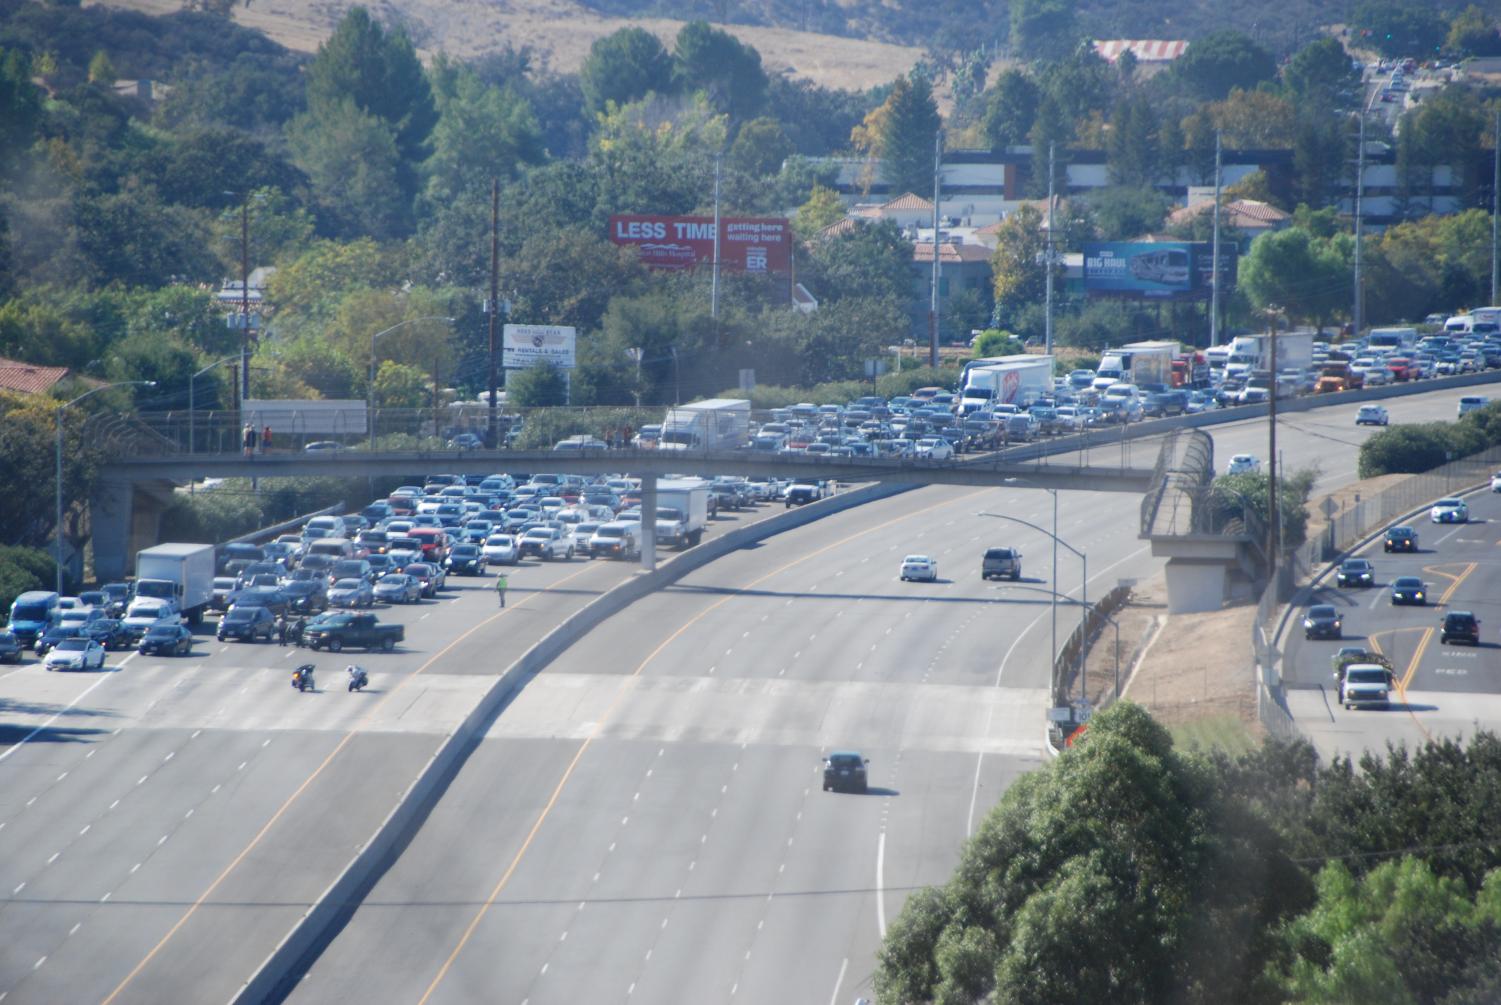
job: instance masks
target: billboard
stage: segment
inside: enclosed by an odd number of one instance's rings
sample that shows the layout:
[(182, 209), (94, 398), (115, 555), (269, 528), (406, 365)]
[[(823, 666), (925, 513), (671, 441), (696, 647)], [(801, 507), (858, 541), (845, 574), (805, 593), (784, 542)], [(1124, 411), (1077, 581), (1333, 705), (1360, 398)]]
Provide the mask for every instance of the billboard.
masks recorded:
[[(653, 269), (684, 270), (713, 265), (714, 256), (714, 221), (712, 217), (668, 216), (617, 214), (609, 219), (609, 238), (614, 244), (636, 246), (641, 264)], [(787, 218), (721, 217), (720, 270), (747, 274), (790, 275), (792, 267), (792, 233)]]
[[(1204, 299), (1210, 296), (1212, 284), (1213, 252), (1209, 242), (1113, 242), (1085, 244), (1083, 278), (1086, 295), (1132, 298), (1176, 300)], [(1222, 242), (1220, 260), (1223, 293), (1233, 288), (1236, 271), (1235, 248), (1227, 242)]]
[(505, 324), (503, 328), (502, 365), (508, 369), (523, 369), (545, 362), (562, 369), (575, 368), (576, 329), (571, 326), (560, 326)]

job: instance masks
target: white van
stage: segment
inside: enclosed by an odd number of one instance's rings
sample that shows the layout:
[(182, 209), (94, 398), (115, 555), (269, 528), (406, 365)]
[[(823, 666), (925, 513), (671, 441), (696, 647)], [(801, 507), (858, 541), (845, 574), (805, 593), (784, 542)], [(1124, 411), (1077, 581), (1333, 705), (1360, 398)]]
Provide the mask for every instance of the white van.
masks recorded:
[(1485, 408), (1490, 402), (1489, 398), (1484, 396), (1464, 396), (1459, 399), (1457, 411), (1458, 416), (1462, 416), (1471, 411)]

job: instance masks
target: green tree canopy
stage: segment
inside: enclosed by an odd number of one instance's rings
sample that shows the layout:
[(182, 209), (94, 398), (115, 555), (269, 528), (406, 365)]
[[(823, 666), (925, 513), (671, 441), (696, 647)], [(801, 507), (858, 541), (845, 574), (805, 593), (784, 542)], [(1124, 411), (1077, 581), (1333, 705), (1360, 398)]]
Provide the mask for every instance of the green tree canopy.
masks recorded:
[(1323, 37), (1310, 43), (1298, 51), (1289, 61), (1282, 71), (1283, 84), (1292, 99), (1305, 109), (1325, 112), (1349, 105), (1359, 84), (1359, 74), (1354, 69), (1351, 57), (1337, 38)]
[(408, 172), (395, 134), (387, 121), (361, 110), (351, 98), (336, 104), (320, 103), (290, 125), (289, 136), (298, 153), (298, 163), (311, 182), (323, 229), (337, 236), (352, 238), (367, 235), (382, 240), (407, 234), (412, 224), (411, 194), (402, 183)]
[(1262, 82), (1272, 80), (1276, 72), (1276, 64), (1271, 54), (1245, 35), (1233, 30), (1222, 30), (1193, 41), (1185, 53), (1172, 63), (1172, 76), (1193, 96), (1207, 100), (1223, 99), (1235, 87), (1250, 91)]
[(388, 32), (363, 7), (355, 6), (346, 13), (307, 68), (307, 92), (309, 109), (316, 114), (341, 109), (350, 101), (361, 112), (374, 117), (388, 127), (403, 162), (414, 165), (426, 157), (426, 140), (438, 118), (427, 77), (403, 28)]
[(1363, 42), (1378, 49), (1384, 56), (1431, 58), (1442, 45), (1448, 32), (1448, 25), (1433, 9), (1394, 0), (1369, 0), (1356, 7), (1349, 20), (1359, 32)]
[(1254, 241), (1249, 253), (1240, 260), (1238, 285), (1256, 309), (1277, 305), (1293, 319), (1323, 325), (1347, 308), (1353, 294), (1349, 285), (1349, 268), (1339, 246), (1332, 241), (1319, 240), (1296, 226), (1266, 234)]
[(1446, 48), (1469, 56), (1486, 57), (1501, 55), (1501, 36), (1494, 18), (1486, 15), (1480, 8), (1472, 4), (1454, 16), (1447, 35)]
[(544, 159), (540, 130), (528, 101), (512, 88), (485, 84), (473, 70), (459, 66), (439, 76), (440, 84), (436, 92), (439, 119), (431, 135), (432, 153), (425, 163), (427, 205), (445, 205), (464, 193), (488, 192), (492, 178), (508, 181), (517, 176), (525, 165), (541, 163)]
[(670, 89), (672, 83), (673, 63), (665, 48), (657, 37), (644, 29), (631, 27), (622, 29), (598, 39), (593, 43), (580, 71), (580, 82), (586, 107), (594, 114), (603, 113), (609, 103), (626, 104), (654, 92), (661, 93)]
[(803, 263), (805, 281), (821, 301), (834, 302), (844, 298), (887, 299), (904, 302), (911, 288), (912, 247), (894, 223), (888, 221), (858, 226), (846, 233), (813, 245), (809, 259)]
[(707, 22), (696, 20), (684, 25), (677, 35), (672, 58), (674, 80), (684, 91), (704, 91), (713, 107), (728, 114), (734, 121), (743, 121), (759, 113), (766, 104), (768, 80), (757, 51), (726, 32), (712, 27)]
[(1079, 40), (1075, 3), (1071, 0), (1015, 0), (1010, 5), (1010, 44), (1013, 52), (1024, 58), (1049, 60), (1062, 58), (1073, 51)]
[(739, 129), (727, 155), (727, 163), (730, 167), (747, 175), (759, 177), (775, 175), (781, 170), (783, 163), (793, 153), (792, 146), (779, 122), (770, 117), (760, 117), (745, 123)]
[(1127, 240), (1158, 231), (1162, 226), (1170, 206), (1168, 199), (1154, 188), (1114, 186), (1093, 191), (1088, 195), (1087, 202), (1100, 240), (1111, 241)]
[(932, 191), (935, 162), (935, 142), (940, 126), (939, 115), (929, 82), (923, 76), (897, 78), (886, 104), (887, 114), (882, 118), (878, 140), (884, 179), (891, 185), (893, 194), (908, 192), (924, 193)]
[(507, 401), (513, 406), (521, 408), (534, 407), (554, 407), (564, 405), (567, 399), (566, 377), (563, 371), (549, 363), (544, 362), (525, 369), (512, 371), (507, 375), (506, 386)]
[(964, 848), (955, 875), (942, 891), (912, 896), (879, 951), (875, 987), (882, 1001), (971, 1002), (993, 995), (996, 1001), (1205, 1001), (1204, 987), (1232, 999), (1255, 981), (1272, 954), (1272, 940), (1246, 932), (1290, 916), (1310, 900), (1308, 886), (1288, 860), (1274, 832), (1227, 798), (1207, 773), (1175, 751), (1165, 731), (1134, 705), (1118, 703), (1092, 719), (1087, 738), (1047, 769), (1015, 781)]
[(1032, 78), (1020, 69), (1012, 68), (1006, 70), (998, 77), (994, 86), (986, 93), (982, 122), (985, 138), (993, 147), (1002, 148), (1025, 143), (1037, 114), (1040, 92)]
[(1047, 241), (1043, 227), (1044, 219), (1040, 211), (1030, 205), (1023, 205), (1002, 222), (997, 233), (997, 247), (991, 258), (995, 300), (999, 317), (1008, 319), (1030, 304), (1040, 303), (1045, 294)]

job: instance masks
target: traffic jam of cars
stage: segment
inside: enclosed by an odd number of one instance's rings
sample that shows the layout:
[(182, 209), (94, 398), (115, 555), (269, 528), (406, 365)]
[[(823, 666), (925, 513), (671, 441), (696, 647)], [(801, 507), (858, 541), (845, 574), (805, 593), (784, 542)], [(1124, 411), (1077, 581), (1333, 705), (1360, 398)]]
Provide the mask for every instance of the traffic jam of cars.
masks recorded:
[[(45, 670), (105, 670), (110, 654), (134, 652), (143, 656), (177, 658), (203, 655), (206, 636), (226, 645), (279, 643), (339, 649), (359, 646), (388, 651), (404, 640), (402, 626), (379, 622), (375, 609), (418, 604), (447, 595), (451, 579), (486, 577), (524, 563), (640, 559), (642, 552), (641, 481), (629, 476), (559, 474), (464, 476), (448, 474), (401, 486), (355, 513), (314, 515), (299, 526), (257, 543), (241, 540), (220, 545), (165, 543), (139, 552), (134, 577), (70, 596), (42, 590), (23, 593), (15, 600), (0, 634), (0, 662), (25, 663), (28, 649)], [(746, 510), (790, 497), (820, 498), (831, 488), (818, 482), (718, 477), (659, 479), (655, 526), (661, 547), (690, 547), (699, 541), (717, 512)]]

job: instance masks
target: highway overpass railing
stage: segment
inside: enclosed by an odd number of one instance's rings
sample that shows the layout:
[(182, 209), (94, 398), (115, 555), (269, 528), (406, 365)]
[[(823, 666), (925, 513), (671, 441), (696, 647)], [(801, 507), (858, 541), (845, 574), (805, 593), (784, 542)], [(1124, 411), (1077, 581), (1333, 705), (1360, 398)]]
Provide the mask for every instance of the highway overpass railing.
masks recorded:
[(1353, 546), (1407, 515), (1420, 515), (1433, 501), (1489, 484), (1490, 476), (1501, 467), (1501, 446), (1450, 462), (1427, 472), (1411, 475), (1392, 485), (1370, 493), (1356, 493), (1337, 509), (1333, 503), (1324, 515), (1327, 524), (1302, 545), (1283, 554), (1276, 579), (1267, 584), (1260, 597), (1252, 629), (1251, 648), (1257, 676), (1258, 714), (1269, 735), (1289, 739), (1296, 735), (1295, 725), (1287, 710), (1281, 668), (1281, 652), (1277, 644), (1300, 587), (1308, 583), (1329, 563), (1337, 560)]

